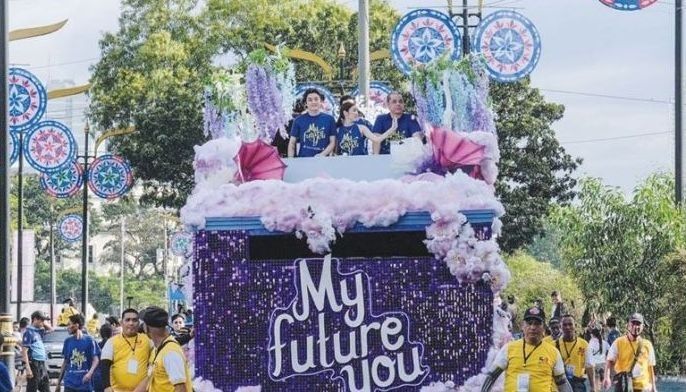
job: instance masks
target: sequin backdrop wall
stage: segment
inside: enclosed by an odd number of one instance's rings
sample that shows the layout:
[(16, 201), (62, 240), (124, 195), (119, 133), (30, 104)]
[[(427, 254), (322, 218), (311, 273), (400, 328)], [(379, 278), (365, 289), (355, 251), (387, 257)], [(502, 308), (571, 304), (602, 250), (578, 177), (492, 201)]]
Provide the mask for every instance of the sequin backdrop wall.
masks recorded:
[[(194, 268), (194, 304), (196, 319), (196, 375), (212, 381), (216, 387), (226, 391), (233, 391), (240, 386), (261, 385), (265, 391), (339, 391), (347, 389), (341, 380), (332, 380), (325, 374), (292, 377), (282, 382), (274, 382), (268, 377), (270, 335), (269, 330), (270, 316), (275, 309), (287, 307), (297, 294), (294, 282), (294, 260), (249, 260), (249, 236), (243, 231), (224, 231), (214, 232), (200, 231), (196, 234)], [(410, 318), (410, 340), (424, 344), (422, 365), (428, 365), (431, 370), (421, 385), (427, 385), (433, 381), (452, 381), (459, 385), (471, 376), (478, 373), (485, 361), (492, 333), (493, 295), (487, 284), (481, 283), (459, 285), (443, 262), (430, 258), (393, 257), (389, 258), (358, 258), (340, 259), (340, 273), (349, 273), (360, 270), (366, 273), (370, 280), (372, 313), (377, 314), (388, 312), (404, 312)], [(411, 391), (420, 388), (408, 386), (396, 390)]]

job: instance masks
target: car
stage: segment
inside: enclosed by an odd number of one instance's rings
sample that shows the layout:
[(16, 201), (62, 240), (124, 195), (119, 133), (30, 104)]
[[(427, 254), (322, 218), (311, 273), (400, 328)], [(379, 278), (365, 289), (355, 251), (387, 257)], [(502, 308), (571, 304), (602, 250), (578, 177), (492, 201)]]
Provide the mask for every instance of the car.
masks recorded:
[(64, 342), (70, 335), (68, 331), (65, 327), (56, 327), (52, 332), (44, 335), (43, 340), (47, 355), (48, 358), (46, 362), (48, 373), (50, 378), (58, 378), (62, 367), (63, 359), (62, 351)]

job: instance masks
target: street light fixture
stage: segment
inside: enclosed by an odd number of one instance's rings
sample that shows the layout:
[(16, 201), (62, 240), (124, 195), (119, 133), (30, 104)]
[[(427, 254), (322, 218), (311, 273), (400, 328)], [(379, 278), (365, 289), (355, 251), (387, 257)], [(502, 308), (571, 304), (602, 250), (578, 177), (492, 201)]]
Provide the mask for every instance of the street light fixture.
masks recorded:
[(347, 54), (345, 48), (344, 43), (340, 41), (339, 46), (337, 53), (337, 58), (339, 61), (339, 78), (338, 76), (339, 82), (341, 95), (345, 94), (344, 84), (345, 64), (345, 59)]

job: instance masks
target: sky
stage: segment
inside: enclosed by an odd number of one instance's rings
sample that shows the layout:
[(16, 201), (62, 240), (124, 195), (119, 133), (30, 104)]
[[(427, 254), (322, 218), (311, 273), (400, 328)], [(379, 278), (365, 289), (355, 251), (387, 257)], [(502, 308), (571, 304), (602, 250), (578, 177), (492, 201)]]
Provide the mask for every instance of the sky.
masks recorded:
[[(601, 178), (606, 185), (619, 187), (628, 195), (646, 176), (658, 171), (673, 171), (674, 164), (674, 0), (662, 0), (640, 11), (618, 11), (605, 6), (598, 0), (485, 0), (484, 16), (499, 9), (515, 10), (530, 19), (539, 31), (542, 42), (541, 58), (531, 75), (533, 86), (539, 88), (548, 101), (563, 104), (566, 108), (564, 118), (553, 124), (557, 137), (569, 153), (584, 160), (577, 174)], [(9, 0), (9, 16), (10, 30), (53, 23), (65, 19), (70, 19), (62, 30), (47, 36), (11, 42), (9, 52), (10, 62), (28, 69), (50, 86), (69, 79), (77, 85), (88, 83), (90, 67), (99, 57), (98, 41), (104, 32), (117, 30), (120, 6), (117, 0)], [(447, 12), (447, 0), (390, 0), (391, 4), (402, 14), (419, 7)], [(47, 115), (55, 119), (66, 120), (65, 103), (50, 101)], [(73, 99), (73, 109), (78, 112), (86, 106), (85, 98), (81, 96)], [(73, 122), (75, 136), (80, 140), (81, 119), (77, 117)], [(338, 0), (356, 11), (358, 0)], [(476, 5), (478, 0), (469, 0), (470, 5)]]

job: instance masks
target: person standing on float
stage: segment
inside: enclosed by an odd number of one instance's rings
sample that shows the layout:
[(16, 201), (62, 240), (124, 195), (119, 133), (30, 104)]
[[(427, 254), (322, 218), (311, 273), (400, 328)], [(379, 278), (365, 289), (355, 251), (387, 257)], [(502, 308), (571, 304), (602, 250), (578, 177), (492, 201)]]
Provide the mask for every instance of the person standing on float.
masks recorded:
[(404, 112), (405, 108), (404, 99), (401, 93), (395, 91), (388, 94), (386, 100), (389, 113), (377, 116), (372, 131), (378, 134), (383, 134), (392, 129), (394, 130), (389, 137), (380, 143), (374, 143), (373, 148), (374, 154), (390, 154), (390, 141), (397, 141), (414, 136), (421, 139), (423, 135), (420, 125), (415, 116)]
[(560, 392), (572, 392), (572, 388), (565, 376), (565, 368), (560, 354), (555, 347), (543, 341), (544, 321), (541, 310), (535, 306), (526, 310), (523, 317), (522, 330), (525, 338), (510, 342), (501, 349), (493, 363), (492, 368), (482, 386), (481, 392), (489, 392), (500, 375), (505, 371), (505, 391), (529, 391), (544, 392), (551, 391), (555, 383)]
[[(336, 121), (331, 115), (322, 112), (322, 107), (324, 99), (324, 95), (314, 87), (306, 90), (303, 96), (307, 111), (295, 119), (292, 126), (288, 148), (288, 157), (318, 157), (331, 155), (334, 151), (336, 139)], [(296, 149), (299, 146), (296, 153)]]
[(336, 153), (339, 155), (367, 155), (366, 142), (366, 138), (376, 143), (380, 143), (397, 129), (393, 128), (387, 130), (383, 135), (378, 135), (370, 131), (368, 127), (359, 122), (359, 112), (355, 101), (345, 101), (341, 104), (339, 118), (337, 124), (338, 127), (336, 137)]

